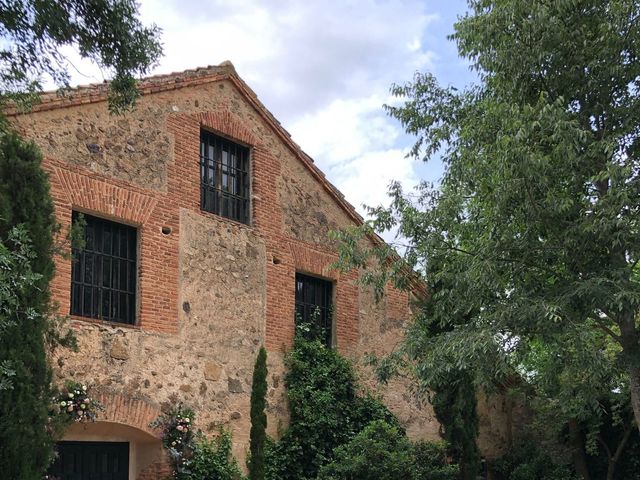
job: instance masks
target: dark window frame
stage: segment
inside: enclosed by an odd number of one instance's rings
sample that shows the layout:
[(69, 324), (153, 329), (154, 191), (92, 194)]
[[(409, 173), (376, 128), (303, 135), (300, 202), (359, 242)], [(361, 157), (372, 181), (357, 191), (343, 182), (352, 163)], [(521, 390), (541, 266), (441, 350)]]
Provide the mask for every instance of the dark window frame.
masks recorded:
[(201, 194), (200, 207), (204, 211), (246, 224), (250, 224), (250, 148), (246, 146), (204, 129), (200, 130), (200, 190)]
[(333, 330), (333, 294), (334, 286), (332, 281), (303, 273), (296, 272), (295, 277), (295, 316), (296, 324), (302, 323), (307, 324), (311, 327), (308, 338), (319, 338), (328, 346), (332, 346)]
[(73, 249), (70, 314), (76, 316), (132, 325), (136, 324), (138, 276), (138, 230), (134, 227), (80, 212), (74, 211), (72, 215), (72, 222), (76, 221), (79, 215), (83, 215), (85, 224), (84, 236), (85, 246), (81, 249)]

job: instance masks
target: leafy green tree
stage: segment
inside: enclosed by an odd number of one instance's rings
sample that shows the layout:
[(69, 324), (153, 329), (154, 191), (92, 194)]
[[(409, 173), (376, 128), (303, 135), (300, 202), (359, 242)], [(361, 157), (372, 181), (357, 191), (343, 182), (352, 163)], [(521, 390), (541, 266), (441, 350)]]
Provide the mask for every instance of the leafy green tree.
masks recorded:
[(558, 465), (547, 455), (531, 440), (527, 442), (518, 442), (509, 450), (505, 456), (495, 462), (492, 466), (492, 471), (497, 477), (512, 480), (574, 480), (578, 478), (571, 471), (570, 467), (566, 465)]
[(266, 437), (267, 418), (265, 413), (267, 386), (267, 354), (265, 348), (261, 347), (258, 354), (254, 368), (252, 383), (251, 401), (250, 402), (251, 407), (250, 412), (251, 418), (249, 476), (250, 480), (263, 480), (265, 467), (264, 462), (264, 453)]
[(74, 46), (82, 58), (90, 59), (101, 67), (112, 79), (109, 85), (111, 94), (110, 107), (117, 112), (132, 106), (139, 94), (134, 77), (148, 73), (163, 52), (158, 40), (159, 30), (155, 25), (144, 27), (137, 17), (137, 5), (134, 0), (70, 0), (18, 1), (12, 0), (3, 3), (0, 13), (0, 37), (3, 41), (0, 50), (0, 96), (25, 100), (31, 98), (41, 90), (42, 74), (48, 75), (59, 87), (68, 87), (70, 64), (59, 48), (66, 46)]
[[(31, 272), (31, 281), (21, 290), (15, 292), (16, 304), (9, 304), (2, 312), (6, 325), (0, 336), (0, 364), (8, 364), (13, 372), (10, 388), (0, 390), (0, 469), (7, 478), (32, 479), (42, 475), (50, 460), (51, 454), (51, 440), (46, 429), (51, 392), (50, 387), (51, 375), (47, 362), (44, 339), (47, 328), (47, 314), (49, 310), (49, 293), (48, 284), (53, 274), (53, 233), (56, 224), (47, 178), (41, 168), (41, 156), (34, 144), (23, 142), (14, 132), (4, 132), (0, 137), (0, 238), (6, 239), (16, 226), (20, 225), (26, 235), (13, 251), (18, 253), (26, 242), (25, 238), (33, 238), (30, 245), (31, 255), (21, 257), (29, 262), (27, 272)], [(11, 283), (19, 280), (20, 270), (6, 271)]]
[(241, 473), (236, 461), (232, 456), (232, 443), (230, 434), (222, 429), (218, 435), (210, 439), (203, 435), (198, 435), (194, 444), (192, 455), (184, 472), (175, 476), (180, 480), (202, 480), (206, 479), (225, 480), (239, 480), (244, 478)]
[[(439, 187), (422, 184), (414, 194), (404, 193), (398, 184), (391, 185), (391, 207), (371, 209), (375, 220), (367, 227), (379, 231), (395, 227), (406, 245), (404, 260), (420, 271), (430, 288), (429, 317), (419, 318), (408, 336), (404, 351), (417, 366), (416, 372), (427, 389), (455, 369), (472, 372), (476, 382), (488, 386), (521, 371), (533, 372), (522, 364), (534, 345), (540, 345), (565, 362), (566, 372), (579, 370), (583, 376), (564, 376), (558, 385), (568, 397), (573, 389), (583, 396), (603, 371), (614, 371), (628, 391), (637, 426), (640, 419), (640, 281), (637, 263), (640, 258), (639, 214), (640, 182), (640, 4), (633, 0), (567, 0), (561, 1), (469, 0), (469, 13), (456, 23), (454, 36), (460, 54), (470, 60), (479, 75), (479, 83), (462, 91), (440, 86), (432, 75), (417, 73), (411, 82), (391, 88), (405, 103), (387, 108), (417, 140), (411, 154), (425, 161), (440, 155), (446, 168)], [(341, 260), (348, 266), (364, 266), (366, 256), (348, 232), (341, 234), (346, 244)], [(595, 333), (606, 335), (616, 347), (610, 356), (591, 350)], [(371, 278), (379, 288), (390, 278), (404, 273), (395, 261), (389, 270)], [(572, 402), (576, 418), (591, 415), (594, 404)], [(374, 252), (382, 261), (390, 252), (384, 249)]]
[[(30, 310), (28, 305), (24, 305), (24, 298), (26, 293), (33, 290), (35, 284), (40, 280), (40, 276), (32, 272), (31, 263), (34, 257), (33, 248), (24, 228), (20, 226), (9, 231), (6, 238), (1, 238), (0, 243), (0, 339), (20, 320), (28, 315), (33, 317), (37, 316), (37, 312)], [(0, 358), (0, 391), (12, 389), (15, 375), (14, 360), (3, 354)]]
[(476, 410), (476, 390), (469, 372), (456, 371), (451, 374), (449, 382), (434, 386), (430, 399), (435, 415), (442, 427), (442, 437), (450, 447), (450, 452), (454, 460), (460, 467), (460, 475), (462, 479), (470, 479), (475, 480), (480, 470), (480, 454), (476, 442), (478, 431), (478, 418)]

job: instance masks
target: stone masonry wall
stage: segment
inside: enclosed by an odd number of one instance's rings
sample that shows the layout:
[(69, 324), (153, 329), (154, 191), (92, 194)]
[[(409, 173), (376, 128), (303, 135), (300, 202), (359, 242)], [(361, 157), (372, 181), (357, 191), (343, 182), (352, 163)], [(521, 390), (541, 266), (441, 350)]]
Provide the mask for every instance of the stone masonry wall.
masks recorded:
[[(64, 229), (68, 228), (72, 211), (81, 211), (137, 227), (139, 236), (137, 321), (135, 327), (77, 317), (71, 320), (80, 344), (80, 352), (58, 351), (55, 361), (57, 379), (71, 378), (95, 385), (98, 390), (163, 407), (180, 401), (195, 408), (200, 428), (212, 434), (222, 425), (233, 433), (234, 453), (243, 461), (248, 446), (250, 381), (257, 349), (264, 343), (269, 351), (268, 432), (275, 436), (287, 424), (283, 354), (291, 346), (294, 330), (294, 281), (296, 271), (319, 276), (334, 282), (335, 340), (338, 349), (358, 363), (365, 353), (387, 353), (400, 339), (402, 322), (409, 314), (407, 295), (390, 289), (382, 304), (373, 303), (372, 294), (356, 284), (358, 273), (341, 274), (329, 268), (337, 258), (336, 246), (327, 236), (328, 231), (353, 224), (355, 214), (349, 211), (304, 154), (300, 152), (240, 80), (223, 69), (192, 84), (174, 82), (142, 97), (136, 110), (123, 117), (109, 117), (105, 101), (48, 109), (11, 117), (13, 123), (41, 147), (50, 177), (57, 216)], [(247, 226), (200, 210), (199, 141), (201, 127), (251, 147), (251, 223)], [(404, 384), (394, 382), (385, 389), (376, 385), (366, 367), (359, 366), (364, 382), (380, 393), (404, 423), (412, 437), (435, 438), (438, 429), (429, 406), (417, 403)], [(52, 291), (63, 315), (69, 313), (71, 260), (59, 257)]]

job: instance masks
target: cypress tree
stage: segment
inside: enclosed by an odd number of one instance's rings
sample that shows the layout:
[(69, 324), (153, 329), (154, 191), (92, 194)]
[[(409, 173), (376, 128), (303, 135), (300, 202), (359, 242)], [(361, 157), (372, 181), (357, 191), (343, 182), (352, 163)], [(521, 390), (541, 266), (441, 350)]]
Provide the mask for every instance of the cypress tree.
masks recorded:
[(267, 356), (265, 348), (261, 347), (257, 357), (253, 373), (250, 412), (251, 417), (250, 446), (249, 480), (264, 480), (265, 470), (264, 459), (264, 452), (266, 437), (267, 418), (265, 412), (267, 385), (267, 369), (266, 360)]
[(11, 229), (21, 224), (32, 242), (33, 257), (30, 262), (32, 271), (39, 276), (32, 286), (19, 294), (20, 308), (11, 315), (13, 321), (0, 334), (0, 365), (5, 361), (15, 373), (10, 387), (0, 390), (0, 470), (2, 477), (17, 480), (29, 480), (42, 478), (51, 459), (52, 441), (46, 427), (47, 423), (51, 376), (47, 361), (44, 341), (49, 303), (48, 285), (54, 273), (53, 253), (54, 249), (53, 235), (56, 224), (47, 175), (41, 168), (41, 155), (34, 144), (25, 142), (3, 122), (0, 126), (0, 241), (6, 240)]
[(450, 445), (450, 452), (455, 463), (460, 465), (460, 478), (464, 480), (471, 480), (476, 478), (480, 468), (480, 453), (476, 442), (479, 426), (476, 408), (476, 401), (477, 393), (471, 377), (468, 372), (453, 370), (447, 379), (436, 388), (431, 398), (431, 402), (437, 419), (442, 426), (443, 439)]

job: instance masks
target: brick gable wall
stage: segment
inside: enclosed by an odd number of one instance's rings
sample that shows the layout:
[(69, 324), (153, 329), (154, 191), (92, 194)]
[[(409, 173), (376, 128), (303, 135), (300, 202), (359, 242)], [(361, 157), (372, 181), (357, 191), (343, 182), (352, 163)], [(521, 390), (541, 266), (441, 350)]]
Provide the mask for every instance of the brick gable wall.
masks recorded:
[[(133, 327), (79, 318), (72, 319), (81, 345), (80, 353), (60, 352), (56, 360), (58, 379), (73, 377), (131, 398), (145, 398), (155, 405), (183, 402), (197, 409), (200, 427), (212, 434), (220, 425), (233, 431), (234, 453), (243, 459), (248, 441), (250, 383), (254, 357), (261, 343), (269, 349), (269, 431), (274, 436), (287, 419), (283, 377), (283, 353), (291, 344), (294, 332), (294, 279), (297, 271), (334, 281), (335, 335), (338, 349), (357, 362), (368, 352), (388, 353), (399, 340), (402, 321), (410, 315), (407, 294), (391, 290), (383, 303), (364, 301), (372, 296), (356, 283), (358, 272), (343, 274), (328, 268), (337, 258), (336, 245), (325, 235), (329, 230), (352, 225), (356, 217), (343, 206), (317, 170), (308, 166), (308, 158), (291, 146), (237, 85), (223, 78), (143, 97), (136, 111), (124, 117), (109, 117), (105, 103), (86, 103), (14, 117), (12, 121), (43, 150), (58, 219), (68, 229), (73, 209), (138, 227), (139, 237), (139, 280), (137, 324)], [(247, 226), (200, 210), (199, 144), (201, 127), (251, 147), (251, 224)], [(381, 392), (415, 437), (437, 438), (437, 426), (429, 407), (417, 407), (414, 399), (399, 391), (399, 384)], [(52, 292), (63, 314), (69, 313), (71, 260), (59, 257)], [(137, 426), (137, 420), (123, 416), (118, 421)], [(368, 371), (363, 368), (363, 377), (376, 389)], [(148, 466), (151, 473), (162, 466)]]

